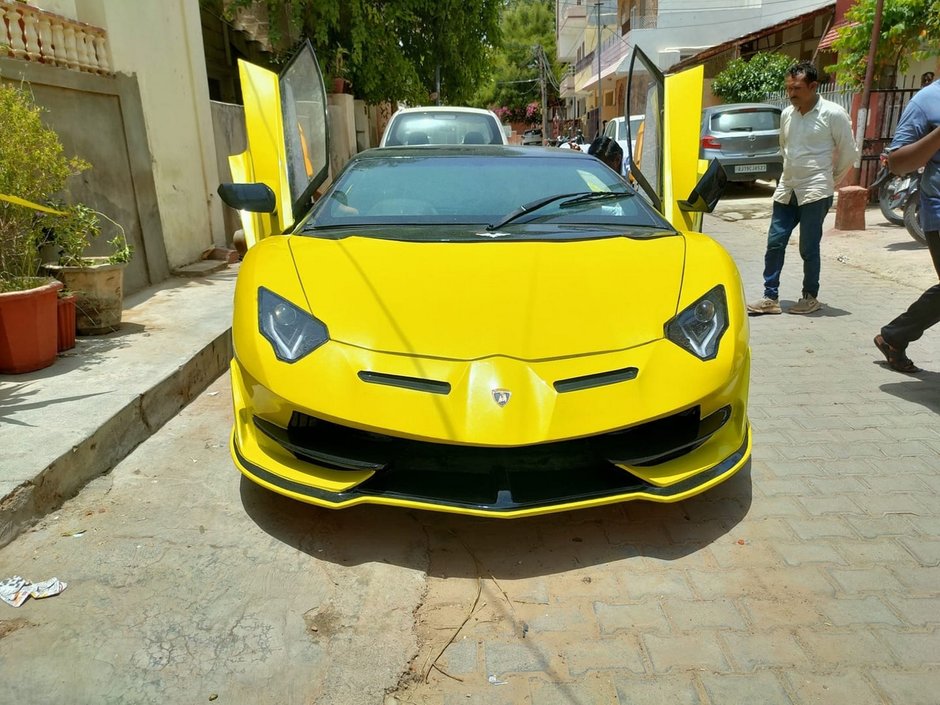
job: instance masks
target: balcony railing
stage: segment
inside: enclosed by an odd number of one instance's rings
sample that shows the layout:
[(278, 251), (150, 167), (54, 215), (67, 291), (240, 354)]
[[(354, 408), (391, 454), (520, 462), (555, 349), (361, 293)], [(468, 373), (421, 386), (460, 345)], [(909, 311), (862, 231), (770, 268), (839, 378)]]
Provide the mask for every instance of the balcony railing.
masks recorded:
[(108, 75), (112, 73), (107, 33), (104, 29), (48, 12), (24, 3), (0, 0), (0, 54), (31, 62), (41, 63), (84, 72)]

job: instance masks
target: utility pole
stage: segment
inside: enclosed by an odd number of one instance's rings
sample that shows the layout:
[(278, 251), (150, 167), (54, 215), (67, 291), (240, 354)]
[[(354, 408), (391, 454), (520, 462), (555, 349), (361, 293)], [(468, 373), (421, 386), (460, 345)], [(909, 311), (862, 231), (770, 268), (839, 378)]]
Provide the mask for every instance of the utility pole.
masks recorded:
[(602, 102), (601, 79), (601, 25), (600, 20), (601, 14), (600, 12), (602, 3), (601, 0), (595, 1), (597, 24), (596, 42), (597, 66), (597, 88), (596, 119), (596, 126), (595, 135), (599, 136), (601, 129), (601, 112)]
[(538, 61), (540, 69), (541, 103), (541, 111), (542, 119), (541, 123), (542, 131), (542, 145), (547, 144), (548, 135), (547, 120), (547, 102), (546, 79), (546, 73), (547, 69), (544, 57), (544, 52), (540, 44), (536, 48)]
[[(863, 145), (865, 132), (867, 127), (871, 89), (875, 59), (882, 22), (883, 0), (877, 0), (874, 17), (862, 96), (857, 116), (856, 133), (856, 146), (860, 155)], [(861, 163), (854, 175), (854, 185), (859, 185), (861, 177)]]

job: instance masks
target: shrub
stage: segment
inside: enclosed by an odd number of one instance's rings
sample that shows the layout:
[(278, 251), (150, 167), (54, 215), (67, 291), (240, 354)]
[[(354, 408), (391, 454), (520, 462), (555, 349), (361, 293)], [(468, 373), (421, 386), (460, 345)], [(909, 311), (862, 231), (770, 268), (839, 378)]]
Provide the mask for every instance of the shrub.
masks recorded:
[(728, 103), (749, 102), (764, 102), (766, 93), (783, 90), (785, 86), (785, 79), (788, 68), (797, 61), (785, 55), (759, 52), (748, 60), (739, 58), (731, 61), (726, 68), (715, 77), (711, 87), (713, 93)]
[[(63, 189), (69, 176), (88, 168), (88, 164), (81, 159), (67, 157), (56, 133), (41, 122), (41, 109), (36, 105), (30, 92), (25, 87), (0, 83), (0, 194), (41, 204)], [(39, 263), (38, 246), (43, 236), (43, 230), (55, 216), (45, 215), (28, 207), (0, 199), (0, 291), (13, 291), (35, 286)]]

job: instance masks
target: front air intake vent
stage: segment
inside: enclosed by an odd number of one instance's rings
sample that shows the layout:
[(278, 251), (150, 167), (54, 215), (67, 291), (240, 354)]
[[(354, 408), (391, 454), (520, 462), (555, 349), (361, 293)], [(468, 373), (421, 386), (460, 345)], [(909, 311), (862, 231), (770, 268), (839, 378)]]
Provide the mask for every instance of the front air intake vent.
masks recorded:
[(447, 395), (451, 390), (451, 385), (447, 382), (367, 371), (360, 371), (357, 376), (364, 382), (384, 385), (431, 393)]
[(614, 384), (635, 379), (638, 374), (638, 368), (633, 367), (561, 380), (554, 382), (554, 387), (557, 392), (561, 393), (575, 391)]

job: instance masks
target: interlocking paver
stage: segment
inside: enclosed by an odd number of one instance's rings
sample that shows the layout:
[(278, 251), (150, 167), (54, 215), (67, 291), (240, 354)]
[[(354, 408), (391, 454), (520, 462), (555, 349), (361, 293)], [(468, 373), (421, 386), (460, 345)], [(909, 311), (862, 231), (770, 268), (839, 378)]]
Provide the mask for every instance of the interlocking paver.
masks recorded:
[(910, 627), (923, 627), (940, 624), (940, 596), (926, 597), (910, 597), (898, 595), (885, 596), (886, 601)]
[(775, 674), (767, 671), (741, 675), (726, 675), (702, 674), (702, 680), (711, 702), (717, 705), (736, 703), (748, 704), (757, 703), (764, 705), (793, 705), (793, 702)]
[(910, 552), (921, 565), (929, 567), (934, 567), (940, 565), (940, 540), (915, 537), (903, 537), (897, 540)]
[[(668, 703), (672, 705), (701, 705), (702, 701), (692, 675), (686, 674), (674, 676), (660, 676), (653, 678), (617, 678), (615, 682), (618, 705), (652, 705), (660, 703)], [(563, 705), (572, 705), (576, 701), (567, 701)]]
[(652, 664), (655, 673), (665, 673), (672, 670), (703, 669), (718, 671), (727, 671), (730, 667), (718, 638), (718, 632), (711, 630), (700, 630), (690, 634), (682, 634), (663, 636), (652, 634), (643, 635), (642, 639)]
[(807, 655), (787, 629), (782, 628), (776, 630), (754, 634), (748, 633), (724, 632), (721, 636), (727, 646), (736, 670), (749, 671), (767, 668), (793, 668), (808, 665)]
[(895, 664), (886, 644), (868, 631), (862, 629), (848, 630), (843, 628), (839, 631), (829, 630), (823, 631), (818, 627), (814, 629), (800, 628), (796, 631), (796, 638), (804, 647), (816, 668), (825, 666), (842, 667), (848, 664), (858, 666), (863, 665), (870, 666), (888, 663)]
[(842, 672), (817, 673), (801, 670), (797, 672), (788, 672), (784, 676), (791, 692), (795, 694), (795, 702), (800, 704), (829, 705), (843, 704), (850, 705), (884, 705), (884, 701), (873, 686), (866, 678), (866, 674), (857, 670)]
[(913, 567), (897, 566), (892, 566), (892, 573), (903, 586), (909, 594), (916, 594), (920, 596), (937, 595), (940, 584), (940, 567), (927, 567), (917, 566)]
[(902, 591), (904, 587), (898, 578), (886, 568), (881, 567), (859, 569), (849, 568), (844, 569), (838, 568), (829, 569), (829, 573), (846, 593), (896, 591)]
[(890, 648), (899, 663), (910, 669), (919, 669), (923, 667), (935, 667), (940, 664), (940, 629), (921, 632), (909, 631), (899, 631), (892, 629), (878, 629), (877, 632), (879, 636)]
[(645, 666), (641, 650), (637, 639), (624, 635), (576, 643), (562, 649), (561, 656), (572, 676), (579, 676), (588, 671), (614, 670), (634, 672), (638, 674), (645, 674)]
[(777, 542), (773, 547), (782, 557), (786, 564), (794, 566), (810, 563), (817, 563), (829, 565), (846, 565), (846, 560), (830, 545), (822, 542), (804, 543)]
[(940, 689), (940, 670), (922, 672), (873, 671), (870, 676), (887, 695), (892, 705), (937, 705)]
[(900, 626), (904, 624), (877, 596), (867, 596), (862, 598), (850, 598), (844, 597), (819, 603), (817, 607), (825, 619), (826, 623), (838, 627), (853, 625), (884, 624)]
[(619, 631), (635, 631), (644, 632), (657, 631), (665, 633), (669, 631), (669, 624), (663, 611), (658, 603), (645, 603), (625, 605), (621, 604), (594, 603), (594, 610), (601, 634), (612, 634)]
[(684, 632), (700, 629), (745, 629), (745, 621), (734, 602), (727, 599), (722, 599), (707, 601), (696, 600), (694, 601), (666, 599), (661, 606), (677, 632)]
[(839, 537), (846, 538), (855, 538), (858, 534), (844, 517), (824, 516), (826, 517), (815, 517), (811, 519), (789, 518), (785, 520), (792, 531), (799, 539), (806, 541), (813, 541), (818, 539)]

